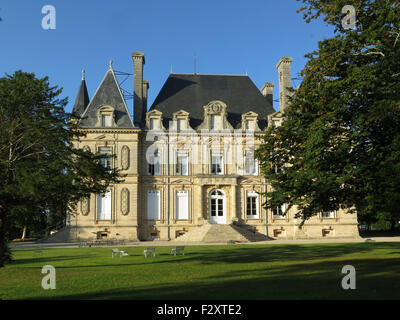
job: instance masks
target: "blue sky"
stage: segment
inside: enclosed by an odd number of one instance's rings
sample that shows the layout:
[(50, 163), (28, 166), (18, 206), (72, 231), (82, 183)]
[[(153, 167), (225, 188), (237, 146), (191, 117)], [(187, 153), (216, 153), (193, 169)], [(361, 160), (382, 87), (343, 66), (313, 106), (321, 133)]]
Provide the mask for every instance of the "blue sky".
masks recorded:
[[(278, 99), (278, 75), (275, 67), (281, 56), (290, 56), (294, 58), (292, 65), (292, 77), (302, 70), (306, 62), (304, 55), (316, 49), (318, 41), (333, 36), (333, 29), (320, 20), (307, 24), (296, 10), (302, 5), (296, 0), (265, 1), (209, 0), (196, 1), (190, 0), (116, 0), (112, 1), (100, 0), (23, 0), (3, 0), (0, 4), (0, 40), (0, 76), (19, 70), (35, 73), (39, 77), (48, 76), (52, 85), (64, 87), (63, 96), (69, 96), (67, 111), (71, 111), (80, 83), (82, 69), (86, 69), (86, 80), (90, 98), (94, 94), (108, 67), (108, 61), (112, 57), (114, 70), (133, 73), (132, 52), (141, 50), (145, 55), (144, 78), (150, 81), (149, 98), (149, 108), (172, 69), (173, 73), (193, 73), (195, 55), (197, 73), (226, 74), (248, 74), (259, 89), (267, 81), (275, 82), (274, 99)], [(42, 8), (46, 5), (53, 5), (56, 10), (56, 30), (46, 30), (42, 29)], [(121, 87), (128, 91), (133, 92), (133, 81), (131, 76)], [(128, 107), (132, 111), (133, 100), (127, 100)], [(278, 103), (274, 101), (274, 108), (278, 111)], [(119, 76), (120, 82), (126, 78)]]

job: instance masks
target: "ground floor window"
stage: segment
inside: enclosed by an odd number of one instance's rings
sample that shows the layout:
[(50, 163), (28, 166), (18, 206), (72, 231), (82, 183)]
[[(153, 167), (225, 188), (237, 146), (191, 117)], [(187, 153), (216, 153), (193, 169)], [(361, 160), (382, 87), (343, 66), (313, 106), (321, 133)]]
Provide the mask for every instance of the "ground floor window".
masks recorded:
[(149, 192), (148, 190), (147, 205), (147, 218), (150, 220), (159, 220), (160, 218), (160, 191), (158, 190), (150, 190)]
[(334, 212), (332, 211), (327, 211), (322, 213), (322, 218), (334, 218)]
[(257, 218), (259, 217), (258, 206), (258, 194), (254, 191), (249, 191), (247, 192), (246, 201), (246, 212), (247, 218)]
[(179, 220), (185, 220), (189, 219), (189, 208), (188, 195), (188, 191), (176, 191), (176, 219)]
[(112, 194), (110, 189), (103, 194), (99, 194), (97, 197), (97, 219), (100, 220), (111, 220), (112, 206)]
[(286, 217), (286, 204), (283, 204), (283, 205), (275, 207), (273, 210), (274, 219), (285, 219)]

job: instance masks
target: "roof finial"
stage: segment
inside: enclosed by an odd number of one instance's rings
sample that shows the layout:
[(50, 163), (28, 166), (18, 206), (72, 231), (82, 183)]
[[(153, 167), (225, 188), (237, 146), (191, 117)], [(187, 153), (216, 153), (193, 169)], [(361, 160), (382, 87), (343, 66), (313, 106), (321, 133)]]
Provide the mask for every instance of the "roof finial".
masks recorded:
[(112, 66), (113, 60), (112, 59), (109, 59), (109, 68), (111, 69), (114, 67)]
[(86, 70), (82, 69), (82, 81), (86, 80), (85, 79), (85, 71)]

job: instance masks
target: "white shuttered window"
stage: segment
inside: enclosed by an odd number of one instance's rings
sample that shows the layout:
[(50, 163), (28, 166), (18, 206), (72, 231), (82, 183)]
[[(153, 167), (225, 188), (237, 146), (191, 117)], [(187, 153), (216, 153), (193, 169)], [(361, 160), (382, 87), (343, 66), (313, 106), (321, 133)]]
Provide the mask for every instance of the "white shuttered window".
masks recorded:
[(156, 190), (150, 190), (149, 192), (148, 190), (147, 213), (147, 218), (150, 220), (159, 220), (160, 218), (160, 191)]
[(111, 190), (107, 190), (105, 194), (99, 194), (97, 197), (97, 219), (100, 220), (111, 220), (112, 204), (112, 195)]
[(189, 208), (188, 195), (188, 191), (177, 191), (176, 194), (176, 219), (179, 220), (185, 220), (189, 219)]

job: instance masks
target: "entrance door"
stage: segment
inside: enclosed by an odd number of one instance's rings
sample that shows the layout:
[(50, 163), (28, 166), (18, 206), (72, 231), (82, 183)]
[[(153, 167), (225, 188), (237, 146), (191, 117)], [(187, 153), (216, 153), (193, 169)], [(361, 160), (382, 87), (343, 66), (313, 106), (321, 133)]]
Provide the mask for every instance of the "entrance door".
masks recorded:
[(225, 196), (222, 190), (213, 190), (210, 194), (210, 223), (213, 224), (226, 224), (225, 202)]

